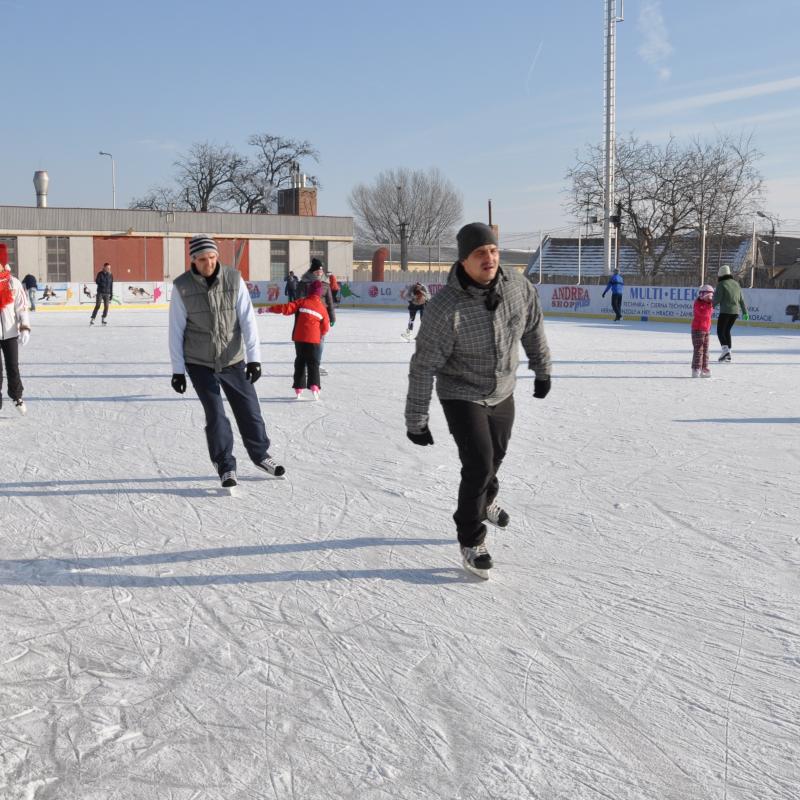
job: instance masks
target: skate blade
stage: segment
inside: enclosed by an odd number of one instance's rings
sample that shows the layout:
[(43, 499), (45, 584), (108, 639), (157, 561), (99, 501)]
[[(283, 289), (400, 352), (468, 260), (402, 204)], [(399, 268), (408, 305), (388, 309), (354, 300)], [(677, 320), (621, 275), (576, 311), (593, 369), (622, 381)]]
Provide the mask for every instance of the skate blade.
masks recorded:
[(484, 580), (488, 580), (490, 571), (486, 569), (480, 569), (475, 567), (471, 565), (468, 562), (464, 561), (462, 563), (465, 570), (475, 575)]

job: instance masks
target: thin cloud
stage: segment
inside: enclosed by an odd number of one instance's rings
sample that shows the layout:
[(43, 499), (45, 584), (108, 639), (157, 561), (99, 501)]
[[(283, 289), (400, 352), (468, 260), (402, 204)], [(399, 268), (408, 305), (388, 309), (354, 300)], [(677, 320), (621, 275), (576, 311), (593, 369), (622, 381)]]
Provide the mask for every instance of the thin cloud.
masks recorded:
[(666, 81), (671, 77), (671, 70), (666, 63), (673, 51), (662, 12), (660, 0), (645, 0), (640, 11), (637, 26), (642, 38), (638, 51), (641, 58), (648, 64), (655, 68), (657, 74), (661, 80)]
[(638, 111), (643, 115), (654, 116), (671, 114), (757, 97), (771, 95), (800, 89), (800, 75), (786, 79), (760, 83), (728, 90), (685, 97), (675, 100), (644, 107)]

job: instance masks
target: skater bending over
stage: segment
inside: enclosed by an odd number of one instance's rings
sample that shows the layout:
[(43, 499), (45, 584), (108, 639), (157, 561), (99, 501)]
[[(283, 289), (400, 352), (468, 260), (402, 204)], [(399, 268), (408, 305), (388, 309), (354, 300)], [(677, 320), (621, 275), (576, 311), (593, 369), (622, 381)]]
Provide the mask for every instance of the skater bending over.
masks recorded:
[(718, 361), (725, 363), (732, 360), (732, 345), (731, 330), (738, 317), (738, 313), (741, 309), (743, 320), (747, 321), (749, 317), (740, 286), (731, 274), (730, 265), (722, 265), (718, 272), (718, 284), (713, 296), (713, 305), (721, 307), (717, 322), (717, 335), (722, 351)]
[(322, 338), (328, 332), (330, 325), (327, 309), (321, 298), (323, 289), (321, 281), (314, 281), (307, 288), (307, 293), (305, 298), (289, 303), (270, 306), (268, 312), (295, 316), (292, 338), (295, 345), (296, 358), (294, 364), (293, 386), (298, 400), (301, 396), (303, 389), (308, 388), (315, 399), (319, 399), (321, 385), (320, 376), (320, 350)]
[(535, 373), (533, 397), (544, 398), (550, 390), (550, 355), (538, 296), (533, 285), (513, 269), (507, 272), (500, 268), (497, 240), (492, 228), (482, 223), (470, 223), (457, 232), (458, 260), (452, 267), (445, 287), (428, 303), (424, 325), (420, 329), (410, 364), (405, 416), (408, 439), (421, 446), (434, 444), (429, 427), (429, 408), (434, 382), (450, 431), (456, 443), (462, 465), (457, 508), (453, 516), (464, 567), (486, 578), (493, 563), (485, 543), (487, 521), (498, 527), (507, 527), (510, 517), (497, 500), (499, 486), (497, 474), (506, 452), (514, 420), (514, 393), (520, 341)]
[(6, 243), (0, 243), (0, 409), (2, 406), (3, 364), (7, 375), (8, 394), (18, 412), (23, 415), (27, 412), (23, 397), (23, 388), (19, 367), (19, 345), (25, 345), (30, 337), (30, 321), (26, 293), (20, 281), (11, 274)]
[(407, 329), (402, 335), (406, 339), (410, 340), (416, 316), (418, 312), (422, 322), (425, 305), (430, 299), (430, 294), (428, 288), (423, 284), (418, 282), (409, 288), (409, 305), (408, 303), (409, 319)]
[(693, 347), (692, 370), (692, 377), (711, 377), (708, 360), (709, 336), (713, 311), (712, 299), (714, 291), (712, 287), (706, 284), (699, 289), (698, 296), (693, 303), (693, 318), (691, 326), (691, 334)]
[(224, 410), (222, 391), (228, 400), (249, 457), (258, 468), (272, 475), (281, 476), (285, 469), (269, 456), (270, 444), (254, 385), (261, 375), (261, 354), (255, 315), (249, 293), (239, 271), (219, 264), (217, 244), (210, 236), (197, 235), (189, 243), (190, 269), (174, 281), (169, 311), (169, 347), (173, 373), (171, 387), (180, 394), (185, 393), (187, 373), (204, 408), (206, 425), (205, 430), (209, 455), (224, 488), (237, 485), (232, 428)]

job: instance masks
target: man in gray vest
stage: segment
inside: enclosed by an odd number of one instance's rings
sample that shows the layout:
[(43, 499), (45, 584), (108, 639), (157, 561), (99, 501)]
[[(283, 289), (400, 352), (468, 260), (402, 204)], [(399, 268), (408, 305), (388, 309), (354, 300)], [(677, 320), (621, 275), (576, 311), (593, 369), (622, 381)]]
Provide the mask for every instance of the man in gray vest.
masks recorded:
[(217, 245), (213, 238), (205, 235), (191, 237), (189, 247), (190, 269), (174, 281), (169, 310), (169, 346), (173, 373), (171, 387), (180, 394), (185, 393), (187, 372), (203, 406), (206, 420), (205, 429), (209, 453), (224, 488), (236, 486), (236, 460), (233, 454), (233, 432), (223, 406), (221, 391), (226, 395), (248, 454), (256, 467), (274, 476), (282, 476), (286, 470), (268, 455), (269, 441), (254, 384), (261, 376), (261, 354), (255, 314), (247, 287), (238, 270), (220, 265)]

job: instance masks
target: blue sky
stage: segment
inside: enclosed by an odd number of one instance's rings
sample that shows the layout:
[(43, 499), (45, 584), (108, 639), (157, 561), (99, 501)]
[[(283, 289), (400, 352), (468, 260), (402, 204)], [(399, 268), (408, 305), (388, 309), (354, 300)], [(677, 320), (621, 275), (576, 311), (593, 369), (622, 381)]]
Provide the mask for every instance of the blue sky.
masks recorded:
[[(350, 214), (346, 198), (355, 183), (369, 182), (383, 169), (438, 167), (464, 195), (465, 221), (486, 218), (489, 197), (505, 244), (527, 246), (538, 241), (538, 232), (570, 224), (563, 209), (565, 173), (584, 144), (601, 140), (603, 128), (603, 0), (511, 0), (494, 4), (408, 0), (401, 5), (366, 2), (197, 2), (144, 0), (138, 3), (2, 0), (4, 118), (0, 170), (0, 205), (33, 205), (32, 172), (46, 168), (50, 176), (50, 206), (111, 206), (110, 162), (97, 151), (111, 151), (117, 164), (117, 203), (120, 208), (155, 184), (170, 182), (173, 161), (195, 141), (212, 141), (246, 151), (249, 134), (266, 132), (309, 140), (320, 150), (321, 163), (304, 165), (321, 179), (320, 214)], [(764, 155), (759, 165), (768, 182), (764, 210), (787, 219), (784, 229), (800, 230), (800, 50), (796, 41), (800, 23), (799, 0), (661, 0), (628, 0), (618, 32), (618, 132), (661, 142), (670, 132), (681, 138), (748, 132)]]

